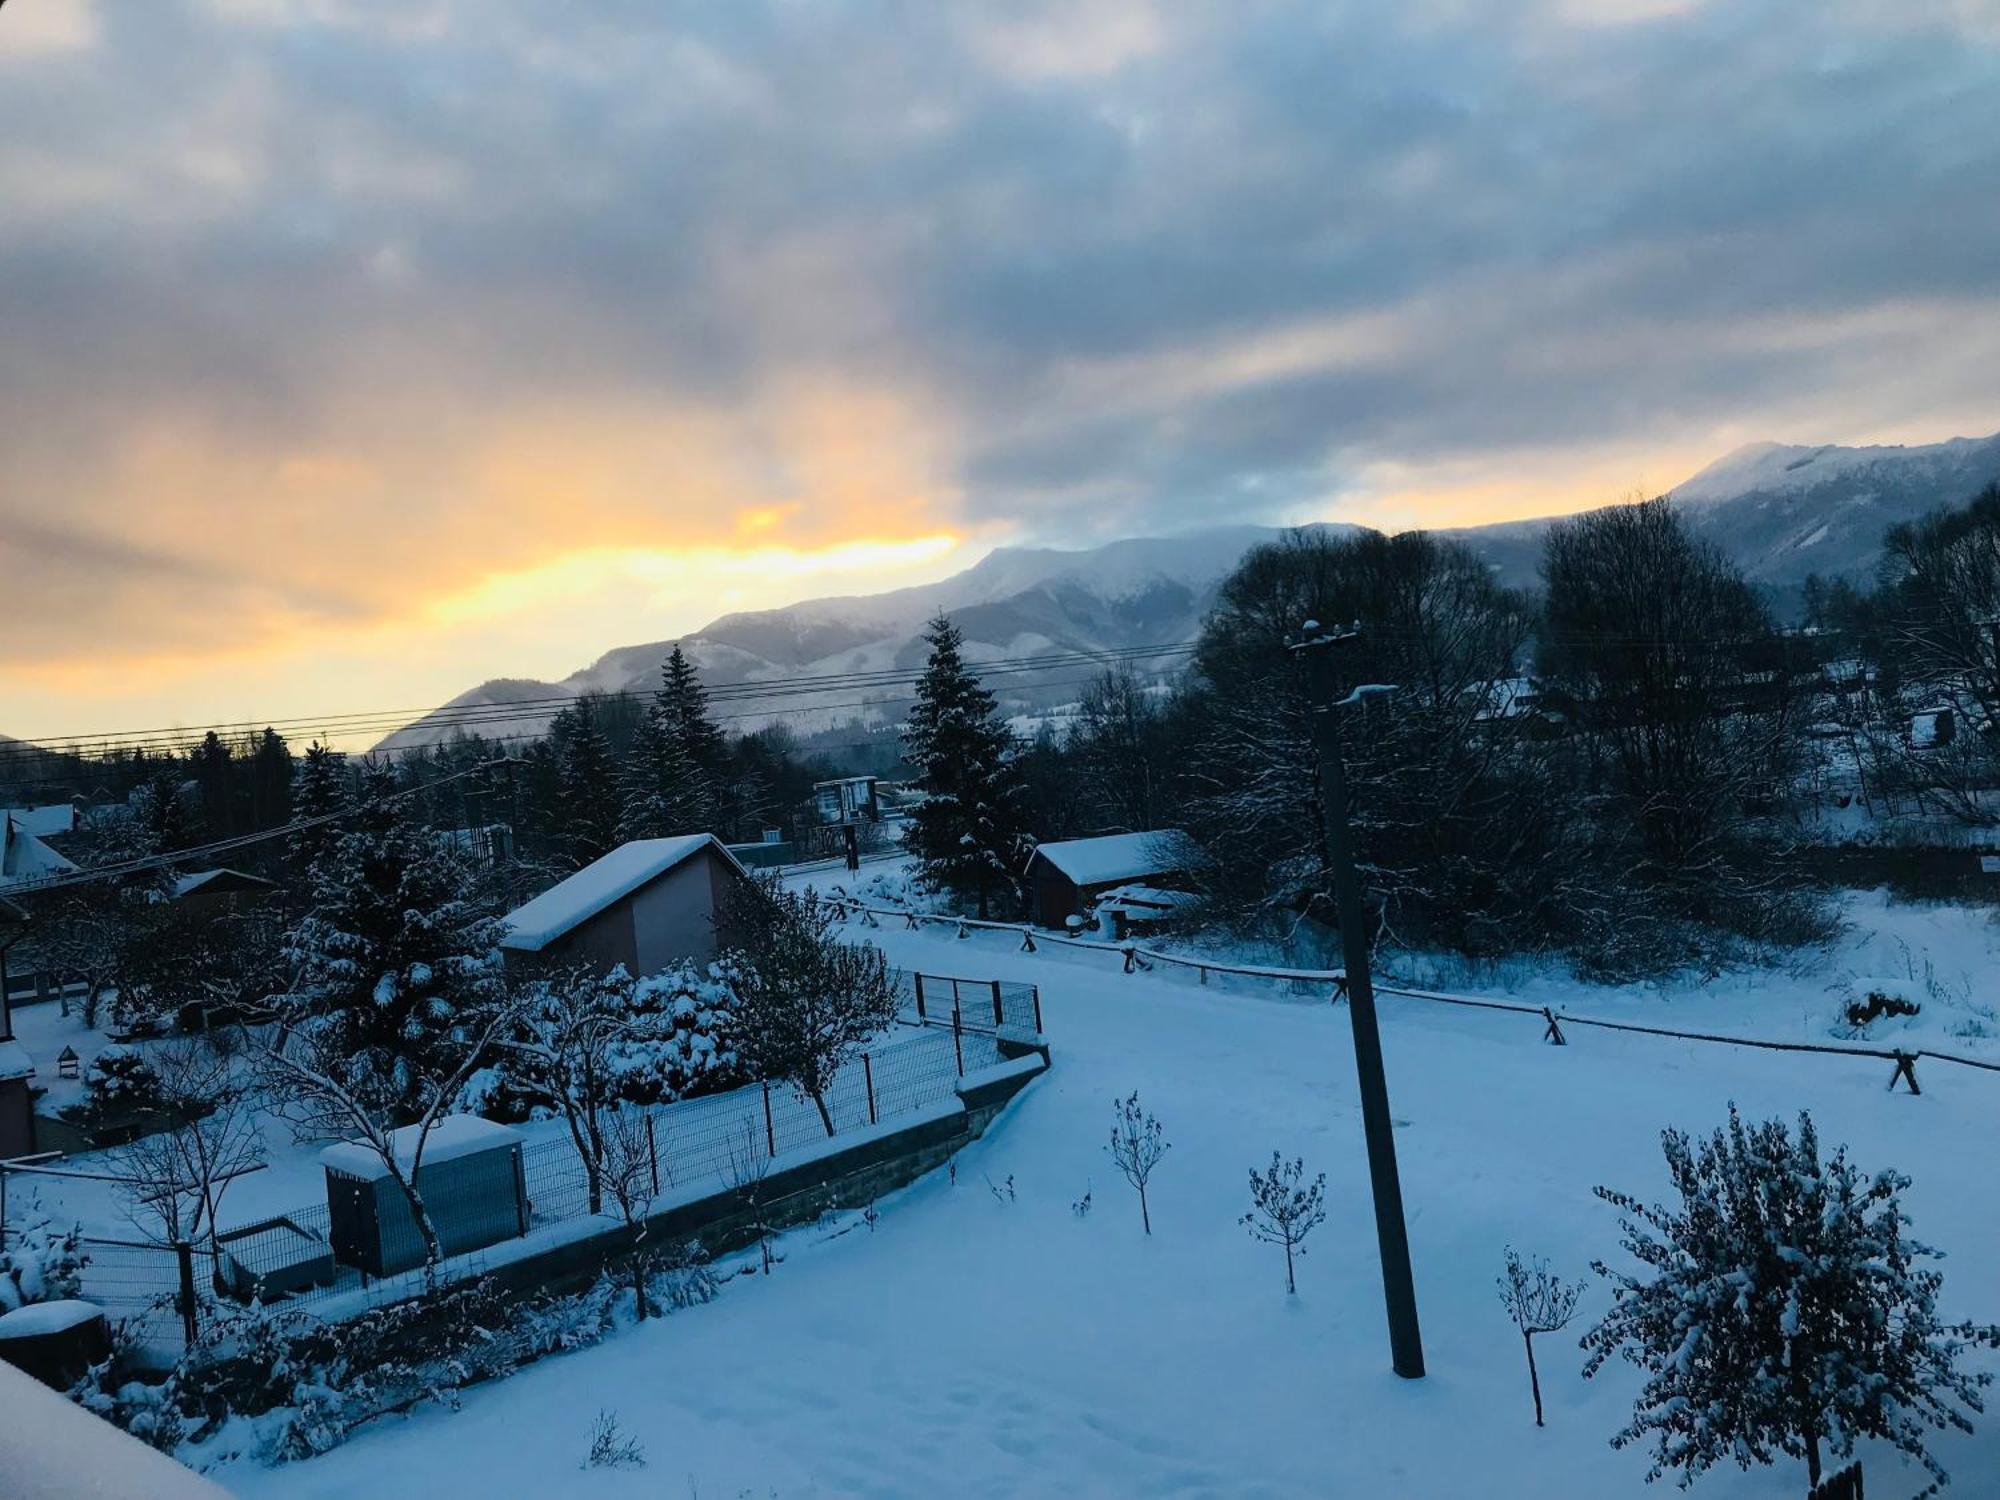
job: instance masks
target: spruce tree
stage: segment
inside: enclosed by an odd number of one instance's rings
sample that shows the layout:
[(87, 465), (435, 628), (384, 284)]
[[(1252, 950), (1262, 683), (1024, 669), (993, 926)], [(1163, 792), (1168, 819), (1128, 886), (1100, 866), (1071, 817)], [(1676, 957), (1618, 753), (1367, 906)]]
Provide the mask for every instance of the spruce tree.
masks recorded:
[(1975, 1342), (1991, 1342), (1995, 1331), (1943, 1323), (1935, 1307), (1943, 1277), (1921, 1263), (1938, 1253), (1908, 1238), (1898, 1195), (1910, 1179), (1892, 1171), (1866, 1178), (1848, 1162), (1844, 1147), (1822, 1163), (1812, 1121), (1802, 1113), (1796, 1137), (1778, 1120), (1746, 1127), (1732, 1105), (1728, 1126), (1703, 1142), (1671, 1129), (1661, 1139), (1679, 1207), (1655, 1206), (1599, 1186), (1597, 1194), (1622, 1212), (1623, 1246), (1650, 1274), (1644, 1277), (1595, 1266), (1613, 1284), (1614, 1307), (1584, 1339), (1587, 1378), (1617, 1354), (1647, 1374), (1631, 1423), (1613, 1438), (1613, 1447), (1653, 1440), (1652, 1479), (1677, 1470), (1683, 1486), (1718, 1461), (1768, 1465), (1776, 1452), (1807, 1460), (1809, 1485), (1819, 1484), (1824, 1450), (1845, 1458), (1860, 1438), (1880, 1438), (1918, 1460), (1940, 1486), (1947, 1476), (1925, 1446), (1932, 1429), (1969, 1431), (1990, 1375), (1960, 1371), (1958, 1358)]
[(620, 840), (662, 837), (704, 831), (700, 823), (700, 794), (704, 782), (679, 739), (670, 733), (657, 707), (649, 709), (638, 722), (629, 753), (621, 768), (619, 782), (620, 806), (617, 831)]
[(679, 757), (691, 771), (679, 804), (684, 815), (693, 821), (689, 831), (718, 831), (723, 820), (722, 793), (727, 765), (727, 746), (722, 732), (709, 716), (707, 694), (694, 667), (677, 643), (662, 666), (662, 685), (652, 705), (665, 735), (678, 747)]
[(424, 1071), (448, 1062), (464, 1033), (487, 1016), (505, 992), (498, 945), (504, 926), (476, 903), (474, 871), (465, 856), (442, 835), (411, 823), (381, 794), (393, 784), (387, 769), (371, 767), (364, 777), (364, 808), (322, 849), (309, 873), (310, 910), (287, 934), (284, 954), (296, 977), (283, 1000), (288, 1025), (310, 1032), (321, 1055), (345, 1059), (343, 1084), (387, 1110), (414, 1112)]
[(581, 869), (619, 844), (620, 799), (618, 770), (608, 743), (597, 722), (594, 703), (588, 695), (557, 715), (551, 730), (557, 756), (557, 802), (562, 851), (572, 865)]
[(914, 812), (908, 841), (921, 862), (925, 881), (932, 887), (975, 899), (980, 917), (988, 916), (995, 890), (1008, 890), (1026, 852), (1025, 803), (1011, 732), (996, 714), (995, 700), (968, 669), (961, 654), (962, 634), (942, 613), (929, 624), (925, 638), (931, 653), (903, 734), (907, 759), (916, 767), (924, 796)]

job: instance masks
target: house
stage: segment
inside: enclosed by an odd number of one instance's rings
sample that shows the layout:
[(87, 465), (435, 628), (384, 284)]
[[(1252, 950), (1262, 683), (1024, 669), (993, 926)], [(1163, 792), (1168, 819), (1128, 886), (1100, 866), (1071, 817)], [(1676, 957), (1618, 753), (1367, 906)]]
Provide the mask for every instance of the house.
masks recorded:
[(630, 841), (525, 903), (506, 917), (508, 931), (501, 944), (510, 966), (532, 971), (582, 966), (604, 973), (621, 964), (634, 975), (654, 974), (684, 959), (707, 961), (717, 953), (717, 927), (730, 891), (751, 880), (744, 867), (713, 834)]
[(176, 879), (171, 897), (195, 915), (203, 916), (228, 914), (259, 903), (273, 896), (279, 889), (277, 883), (265, 878), (229, 868), (218, 868), (183, 874)]
[(1024, 871), (1033, 921), (1045, 926), (1062, 927), (1070, 916), (1083, 916), (1099, 899), (1121, 886), (1142, 886), (1159, 891), (1183, 886), (1202, 861), (1199, 849), (1185, 833), (1175, 830), (1128, 833), (1040, 844)]
[[(50, 846), (45, 840), (74, 827), (74, 809), (67, 804), (60, 804), (55, 808), (6, 809), (0, 812), (0, 889), (26, 885), (76, 871), (78, 867), (73, 862)], [(70, 821), (55, 827), (56, 819), (46, 815), (58, 810), (69, 815)]]

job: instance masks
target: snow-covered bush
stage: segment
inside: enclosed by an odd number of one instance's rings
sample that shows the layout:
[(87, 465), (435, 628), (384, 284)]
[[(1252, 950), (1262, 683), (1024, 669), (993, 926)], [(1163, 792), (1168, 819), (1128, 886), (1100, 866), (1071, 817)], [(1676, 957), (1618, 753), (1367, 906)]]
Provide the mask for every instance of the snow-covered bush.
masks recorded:
[(104, 1121), (157, 1108), (162, 1102), (161, 1082), (155, 1068), (141, 1051), (116, 1043), (103, 1049), (89, 1064), (83, 1074), (84, 1102), (75, 1112), (78, 1118), (88, 1121)]
[(40, 1302), (77, 1298), (81, 1293), (81, 1273), (89, 1259), (82, 1249), (80, 1225), (60, 1230), (40, 1213), (37, 1199), (28, 1199), (20, 1227), (11, 1230), (0, 1247), (0, 1314)]
[(1703, 1142), (1669, 1129), (1661, 1140), (1679, 1206), (1650, 1205), (1602, 1186), (1595, 1192), (1622, 1212), (1623, 1246), (1645, 1270), (1640, 1276), (1594, 1264), (1613, 1285), (1614, 1306), (1583, 1340), (1588, 1378), (1616, 1354), (1647, 1373), (1631, 1422), (1612, 1439), (1614, 1448), (1653, 1439), (1652, 1479), (1677, 1470), (1684, 1484), (1725, 1458), (1747, 1469), (1780, 1453), (1807, 1460), (1811, 1484), (1820, 1480), (1823, 1450), (1845, 1458), (1860, 1438), (1882, 1439), (1918, 1460), (1941, 1486), (1947, 1477), (1924, 1443), (1932, 1429), (1969, 1430), (1991, 1375), (1961, 1372), (1958, 1359), (1975, 1342), (1993, 1342), (1996, 1331), (1943, 1323), (1935, 1307), (1943, 1276), (1921, 1264), (1938, 1253), (1903, 1235), (1908, 1222), (1897, 1198), (1910, 1179), (1889, 1170), (1866, 1179), (1848, 1162), (1844, 1147), (1823, 1163), (1812, 1121), (1802, 1113), (1796, 1136), (1779, 1120), (1746, 1127), (1732, 1106), (1727, 1127)]

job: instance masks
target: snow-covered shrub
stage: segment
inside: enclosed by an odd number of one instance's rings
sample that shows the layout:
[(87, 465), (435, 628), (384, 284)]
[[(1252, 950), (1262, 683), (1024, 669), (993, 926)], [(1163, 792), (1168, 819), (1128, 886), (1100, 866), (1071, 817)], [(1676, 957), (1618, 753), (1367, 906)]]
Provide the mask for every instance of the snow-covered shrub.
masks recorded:
[(158, 1108), (162, 1101), (160, 1078), (142, 1051), (116, 1044), (104, 1048), (89, 1064), (83, 1073), (84, 1101), (75, 1114), (86, 1121), (102, 1121)]
[(713, 1272), (707, 1255), (698, 1241), (690, 1240), (678, 1249), (664, 1253), (659, 1276), (659, 1298), (669, 1310), (678, 1311), (713, 1301), (720, 1294), (720, 1284)]
[(1921, 1013), (1921, 1004), (1879, 989), (1871, 989), (1859, 999), (1852, 999), (1845, 1005), (1844, 1014), (1848, 1027), (1859, 1034), (1874, 1022), (1885, 1017), (1898, 1018), (1913, 1017)]
[(1294, 1258), (1304, 1253), (1304, 1242), (1313, 1228), (1324, 1221), (1324, 1173), (1309, 1183), (1304, 1178), (1304, 1162), (1298, 1157), (1288, 1164), (1274, 1151), (1269, 1171), (1261, 1173), (1254, 1168), (1248, 1170), (1253, 1207), (1240, 1221), (1254, 1239), (1281, 1246), (1285, 1250), (1288, 1294), (1296, 1293)]
[(80, 1225), (60, 1230), (40, 1213), (37, 1199), (28, 1199), (20, 1228), (12, 1229), (0, 1247), (0, 1314), (36, 1303), (75, 1298), (81, 1295), (81, 1273), (89, 1259), (82, 1248)]
[(1924, 1444), (1930, 1430), (1969, 1430), (1991, 1375), (1960, 1371), (1959, 1358), (1975, 1342), (1992, 1343), (1997, 1331), (1941, 1322), (1935, 1307), (1943, 1276), (1920, 1265), (1939, 1253), (1903, 1236), (1908, 1221), (1897, 1198), (1910, 1179), (1890, 1170), (1865, 1179), (1840, 1150), (1823, 1163), (1812, 1121), (1802, 1113), (1796, 1136), (1779, 1120), (1746, 1127), (1732, 1106), (1727, 1127), (1703, 1142), (1669, 1129), (1661, 1141), (1679, 1206), (1650, 1205), (1604, 1186), (1594, 1191), (1621, 1212), (1622, 1244), (1647, 1273), (1637, 1276), (1594, 1263), (1613, 1286), (1613, 1309), (1584, 1337), (1587, 1379), (1618, 1355), (1647, 1373), (1631, 1422), (1612, 1439), (1614, 1448), (1653, 1439), (1652, 1479), (1677, 1470), (1684, 1484), (1725, 1458), (1747, 1469), (1780, 1453), (1807, 1460), (1811, 1484), (1819, 1481), (1823, 1449), (1845, 1458), (1861, 1437), (1881, 1439), (1917, 1459), (1941, 1486), (1947, 1476)]

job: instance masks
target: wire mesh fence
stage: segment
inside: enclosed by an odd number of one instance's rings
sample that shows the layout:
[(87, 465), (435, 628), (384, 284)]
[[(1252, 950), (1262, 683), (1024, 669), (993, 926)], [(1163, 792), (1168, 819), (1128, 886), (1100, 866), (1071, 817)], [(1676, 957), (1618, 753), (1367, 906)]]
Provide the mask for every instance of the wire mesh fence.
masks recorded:
[[(836, 1138), (907, 1117), (954, 1097), (962, 1076), (1006, 1060), (1003, 1032), (1032, 1030), (1039, 1003), (1027, 987), (906, 976), (910, 1005), (891, 1032), (849, 1058), (818, 1101), (783, 1083), (757, 1084), (719, 1094), (619, 1112), (611, 1124), (625, 1143), (616, 1167), (593, 1184), (588, 1159), (567, 1130), (545, 1127), (519, 1146), (517, 1182), (520, 1234), (598, 1213), (621, 1214), (621, 1199), (640, 1215), (663, 1195), (722, 1191), (761, 1177), (772, 1162)], [(218, 1301), (281, 1300), (341, 1313), (402, 1300), (426, 1286), (422, 1249), (403, 1257), (404, 1268), (373, 1275), (335, 1253), (343, 1234), (326, 1200), (223, 1231), (219, 1243), (165, 1244), (86, 1238), (83, 1292), (140, 1342), (169, 1354), (192, 1335)], [(439, 1282), (458, 1283), (485, 1273), (505, 1243), (456, 1255), (447, 1226), (508, 1216), (505, 1188), (434, 1173), (427, 1164), (418, 1187), (445, 1246)], [(401, 1192), (384, 1183), (374, 1212), (408, 1214)], [(913, 1003), (918, 983), (925, 994), (921, 1009)]]

